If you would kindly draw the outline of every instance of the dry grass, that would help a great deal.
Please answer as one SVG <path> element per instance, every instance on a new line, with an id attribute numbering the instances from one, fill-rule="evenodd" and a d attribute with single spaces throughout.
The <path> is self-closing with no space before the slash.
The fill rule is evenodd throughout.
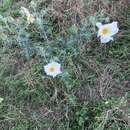
<path id="1" fill-rule="evenodd" d="M 44 1 L 43 3 L 47 3 L 48 6 L 47 6 L 46 10 L 48 10 L 50 15 L 53 19 L 54 22 L 60 24 L 62 23 L 63 25 L 71 23 L 72 24 L 78 24 L 86 18 L 86 17 L 96 15 L 94 14 L 102 10 L 106 15 L 112 18 L 116 19 L 118 15 L 119 14 L 120 14 L 123 9 L 127 7 L 128 3 L 128 1 L 126 0 L 104 0 L 106 1 L 102 0 L 69 0 L 63 1 L 65 0 L 52 0 L 48 1 Z"/>
<path id="2" fill-rule="evenodd" d="M 37 0 L 37 10 L 41 16 L 45 11 L 46 13 L 43 20 L 50 20 L 54 29 L 59 29 L 58 32 L 54 31 L 52 35 L 49 35 L 49 42 L 39 38 L 39 33 L 34 35 L 35 30 L 34 26 L 26 29 L 32 37 L 31 42 L 33 41 L 35 46 L 41 45 L 46 53 L 44 57 L 34 54 L 28 61 L 22 53 L 23 49 L 19 48 L 17 44 L 8 48 L 1 43 L 0 54 L 0 96 L 4 97 L 4 102 L 0 106 L 0 129 L 5 130 L 5 129 L 10 130 L 14 129 L 19 130 L 94 130 L 117 130 L 115 129 L 127 130 L 127 126 L 129 125 L 127 99 L 128 95 L 125 93 L 129 91 L 130 84 L 129 81 L 130 72 L 129 63 L 129 29 L 128 31 L 129 22 L 127 23 L 126 17 L 121 15 L 122 10 L 127 6 L 127 1 L 121 0 Z M 69 37 L 71 34 L 67 34 L 67 28 L 74 24 L 79 30 L 82 23 L 91 16 L 94 16 L 101 13 L 98 12 L 103 12 L 104 16 L 109 16 L 113 21 L 118 19 L 121 24 L 121 33 L 117 36 L 117 40 L 111 43 L 100 46 L 98 40 L 93 36 L 89 43 L 86 39 L 83 45 L 74 41 L 76 37 L 72 35 L 74 42 L 72 42 L 67 46 L 68 39 L 62 39 L 62 41 L 57 41 L 51 42 L 52 38 L 57 39 L 67 35 Z M 62 65 L 63 75 L 54 79 L 45 75 L 42 67 L 52 58 L 59 59 Z M 28 0 L 17 2 L 18 10 L 20 6 L 24 6 L 28 7 Z M 76 45 L 69 47 L 74 43 Z M 65 44 L 61 43 L 65 40 Z M 76 47 L 80 47 L 75 51 Z M 6 51 L 2 51 L 4 48 Z M 13 7 L 17 5 L 14 4 Z M 30 11 L 32 11 L 30 7 Z"/>

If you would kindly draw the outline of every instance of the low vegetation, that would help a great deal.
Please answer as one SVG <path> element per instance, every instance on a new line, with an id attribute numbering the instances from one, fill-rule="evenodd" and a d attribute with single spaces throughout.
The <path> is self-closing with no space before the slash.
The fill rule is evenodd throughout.
<path id="1" fill-rule="evenodd" d="M 130 7 L 126 0 L 39 0 L 35 1 L 25 0 L 0 0 L 0 130 L 130 130 L 130 122 L 129 118 L 130 112 L 129 106 L 130 98 L 130 36 Z M 118 21 L 119 30 L 118 34 L 114 36 L 114 41 L 111 41 L 105 44 L 101 43 L 97 35 L 98 28 L 96 27 L 96 23 L 99 22 L 106 24 L 114 21 Z M 54 61 L 60 64 L 62 73 L 52 77 L 45 73 L 44 66 L 53 61 Z M 30 14 L 29 16 L 22 11 L 21 7 L 26 8 Z"/>

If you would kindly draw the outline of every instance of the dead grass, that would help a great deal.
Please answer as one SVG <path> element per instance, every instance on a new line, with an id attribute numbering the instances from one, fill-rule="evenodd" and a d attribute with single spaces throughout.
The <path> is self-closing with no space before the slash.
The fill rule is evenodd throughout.
<path id="1" fill-rule="evenodd" d="M 115 128 L 123 128 L 120 125 L 129 123 L 128 114 L 128 108 L 125 103 L 126 100 L 120 101 L 120 97 L 124 97 L 125 93 L 129 91 L 129 77 L 130 73 L 129 64 L 129 42 L 127 38 L 129 37 L 126 29 L 127 35 L 123 34 L 117 38 L 117 41 L 112 43 L 100 46 L 96 40 L 82 47 L 77 57 L 75 59 L 71 54 L 71 52 L 67 52 L 59 55 L 60 47 L 56 45 L 58 52 L 55 52 L 61 60 L 63 66 L 63 70 L 69 71 L 69 76 L 63 80 L 59 78 L 53 79 L 44 75 L 43 68 L 44 64 L 44 58 L 41 59 L 35 55 L 30 62 L 24 59 L 16 48 L 10 49 L 4 54 L 0 53 L 1 60 L 0 65 L 1 72 L 0 78 L 2 82 L 0 84 L 0 94 L 6 98 L 0 110 L 0 128 L 3 130 L 16 128 L 19 130 L 23 129 L 34 130 L 71 130 L 82 130 L 86 129 L 93 130 L 94 125 L 98 125 L 104 121 L 107 125 L 103 127 L 109 128 L 113 122 L 116 124 Z M 127 5 L 125 1 L 121 0 L 72 0 L 38 0 L 39 4 L 39 10 L 46 10 L 50 18 L 56 26 L 63 29 L 73 24 L 78 25 L 88 17 L 95 15 L 95 13 L 102 10 L 107 15 L 114 19 L 118 18 L 122 20 L 118 15 Z M 21 1 L 22 4 L 26 6 L 26 1 Z M 111 104 L 104 104 L 106 100 Z M 119 98 L 119 103 L 115 101 Z M 109 120 L 110 117 L 110 123 L 105 122 Z M 99 105 L 95 105 L 99 103 Z"/>
<path id="2" fill-rule="evenodd" d="M 125 8 L 128 6 L 128 0 L 94 0 L 65 0 L 67 1 L 61 0 L 51 0 L 49 1 L 45 1 L 42 3 L 48 3 L 46 10 L 48 10 L 50 15 L 53 19 L 54 23 L 57 23 L 62 26 L 64 25 L 73 24 L 78 24 L 82 21 L 89 16 L 93 16 L 96 13 L 102 10 L 104 13 L 105 14 L 110 17 L 116 19 L 123 10 Z"/>

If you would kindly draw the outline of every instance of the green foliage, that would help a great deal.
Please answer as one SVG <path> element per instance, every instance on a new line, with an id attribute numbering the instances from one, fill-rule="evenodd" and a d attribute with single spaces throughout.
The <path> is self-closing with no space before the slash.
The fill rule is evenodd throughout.
<path id="1" fill-rule="evenodd" d="M 129 130 L 128 125 L 128 116 L 129 112 L 127 98 L 129 99 L 128 87 L 129 83 L 130 69 L 129 51 L 130 47 L 129 44 L 130 40 L 129 23 L 129 8 L 127 15 L 123 17 L 122 21 L 119 21 L 121 26 L 120 32 L 115 41 L 104 45 L 102 45 L 96 40 L 96 34 L 97 30 L 95 26 L 97 21 L 107 23 L 111 21 L 106 12 L 107 2 L 100 0 L 102 7 L 105 3 L 105 10 L 95 9 L 95 13 L 92 13 L 94 1 L 87 0 L 86 5 L 88 9 L 87 15 L 82 18 L 78 15 L 83 13 L 71 8 L 74 3 L 79 1 L 66 1 L 62 3 L 59 2 L 57 6 L 56 1 L 38 0 L 34 2 L 27 1 L 27 3 L 22 3 L 18 1 L 6 0 L 1 2 L 0 9 L 0 101 L 3 97 L 3 101 L 0 104 L 0 130 L 7 130 L 54 130 Z M 47 76 L 44 71 L 44 65 L 53 60 L 58 62 L 61 64 L 63 73 L 54 78 Z M 20 11 L 20 6 L 25 4 L 29 11 L 34 16 L 35 20 L 32 24 L 28 24 L 26 16 Z M 65 4 L 64 10 L 59 11 L 58 8 L 60 4 Z"/>
<path id="2" fill-rule="evenodd" d="M 11 17 L 5 17 L 1 16 L 1 20 L 5 26 L 2 26 L 1 29 L 2 33 L 1 38 L 5 43 L 10 42 L 9 44 L 13 43 L 15 46 L 19 46 L 23 51 L 24 52 L 27 59 L 30 59 L 33 55 L 37 55 L 38 50 L 39 54 L 43 54 L 41 47 L 42 48 L 46 48 L 44 47 L 50 48 L 48 52 L 53 52 L 50 49 L 54 46 L 50 44 L 57 44 L 56 46 L 60 48 L 61 50 L 71 54 L 76 56 L 79 52 L 79 50 L 82 46 L 82 44 L 86 44 L 90 42 L 95 34 L 96 31 L 95 26 L 97 21 L 101 21 L 108 22 L 108 18 L 103 18 L 106 16 L 102 13 L 104 12 L 99 12 L 93 16 L 89 16 L 83 21 L 79 27 L 75 25 L 70 26 L 67 30 L 64 30 L 61 32 L 56 33 L 54 29 L 55 29 L 50 17 L 45 10 L 37 10 L 38 8 L 37 3 L 34 7 L 31 2 L 32 13 L 31 11 L 30 13 L 34 16 L 35 20 L 33 25 L 28 25 L 25 17 L 24 16 L 22 17 L 20 16 L 16 19 L 20 19 L 17 21 Z M 50 55 L 54 55 L 55 52 L 54 52 Z M 6 39 L 5 41 L 3 40 Z"/>
<path id="3" fill-rule="evenodd" d="M 3 12 L 7 10 L 11 5 L 13 1 L 14 0 L 1 0 L 0 3 L 0 12 Z"/>

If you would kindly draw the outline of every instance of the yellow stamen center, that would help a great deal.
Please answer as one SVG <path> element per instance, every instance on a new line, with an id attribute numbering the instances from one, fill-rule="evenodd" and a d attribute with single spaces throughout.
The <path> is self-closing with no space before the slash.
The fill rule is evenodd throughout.
<path id="1" fill-rule="evenodd" d="M 28 23 L 32 23 L 33 22 L 33 18 L 32 15 L 29 15 L 27 18 Z"/>
<path id="2" fill-rule="evenodd" d="M 55 67 L 51 66 L 53 67 L 50 67 L 48 71 L 51 73 L 55 72 Z"/>
<path id="3" fill-rule="evenodd" d="M 104 27 L 101 31 L 101 35 L 108 35 L 109 33 L 109 28 L 108 27 Z"/>

